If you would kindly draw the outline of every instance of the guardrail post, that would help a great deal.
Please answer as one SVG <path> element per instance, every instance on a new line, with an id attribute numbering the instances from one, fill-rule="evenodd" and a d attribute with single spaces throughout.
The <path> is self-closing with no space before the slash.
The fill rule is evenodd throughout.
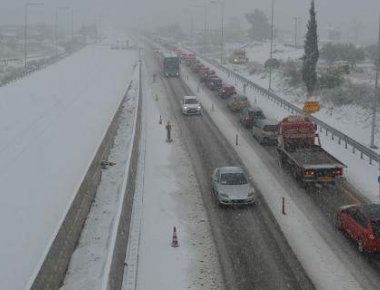
<path id="1" fill-rule="evenodd" d="M 345 149 L 349 148 L 348 147 L 347 139 L 345 139 Z"/>
<path id="2" fill-rule="evenodd" d="M 286 215 L 285 204 L 285 197 L 282 197 L 282 214 L 285 215 Z"/>
<path id="3" fill-rule="evenodd" d="M 332 132 L 332 136 L 331 134 L 332 138 L 332 140 L 334 140 L 334 136 Z"/>
<path id="4" fill-rule="evenodd" d="M 353 145 L 353 154 L 355 154 L 355 147 Z"/>
<path id="5" fill-rule="evenodd" d="M 236 143 L 235 141 L 236 146 L 238 146 L 238 134 L 236 134 L 236 141 L 235 139 Z"/>
<path id="6" fill-rule="evenodd" d="M 328 130 L 326 128 L 326 136 L 328 136 Z"/>
<path id="7" fill-rule="evenodd" d="M 341 142 L 341 138 L 338 139 L 338 143 L 340 146 Z"/>
<path id="8" fill-rule="evenodd" d="M 363 158 L 363 152 L 361 152 L 360 157 L 362 160 Z"/>

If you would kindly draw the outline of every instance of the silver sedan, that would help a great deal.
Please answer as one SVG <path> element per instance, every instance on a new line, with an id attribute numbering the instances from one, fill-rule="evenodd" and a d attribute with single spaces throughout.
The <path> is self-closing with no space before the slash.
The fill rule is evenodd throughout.
<path id="1" fill-rule="evenodd" d="M 237 205 L 252 204 L 256 201 L 254 188 L 251 187 L 248 181 L 248 179 L 244 171 L 239 167 L 226 166 L 228 167 L 219 167 L 215 169 L 212 175 L 212 187 L 218 201 L 219 205 Z"/>

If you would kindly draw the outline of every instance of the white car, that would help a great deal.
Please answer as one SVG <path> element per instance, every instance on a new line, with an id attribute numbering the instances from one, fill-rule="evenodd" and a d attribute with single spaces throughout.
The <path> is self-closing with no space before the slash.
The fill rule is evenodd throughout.
<path id="1" fill-rule="evenodd" d="M 186 96 L 183 98 L 182 105 L 182 110 L 183 114 L 187 115 L 200 114 L 201 114 L 201 105 L 199 101 L 196 96 Z"/>
<path id="2" fill-rule="evenodd" d="M 228 167 L 219 167 L 214 170 L 211 181 L 214 192 L 218 201 L 219 205 L 243 205 L 254 204 L 256 200 L 254 188 L 251 187 L 245 174 L 243 170 L 239 167 L 226 166 Z"/>

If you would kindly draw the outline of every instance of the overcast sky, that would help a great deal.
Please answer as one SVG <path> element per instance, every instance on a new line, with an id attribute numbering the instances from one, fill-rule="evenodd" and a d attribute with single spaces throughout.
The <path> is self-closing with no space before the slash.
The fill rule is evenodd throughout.
<path id="1" fill-rule="evenodd" d="M 30 24 L 37 21 L 54 23 L 56 7 L 70 7 L 74 12 L 74 20 L 77 25 L 99 22 L 103 25 L 112 24 L 135 26 L 149 25 L 151 26 L 174 23 L 181 23 L 184 28 L 188 29 L 190 25 L 190 13 L 194 18 L 194 30 L 203 28 L 204 18 L 204 9 L 198 6 L 208 3 L 208 26 L 215 29 L 220 23 L 221 7 L 204 0 L 40 0 L 0 0 L 0 24 L 24 24 L 24 4 L 28 2 L 44 2 L 44 6 L 38 6 L 29 7 L 28 12 Z M 331 27 L 340 27 L 345 34 L 353 34 L 359 41 L 376 42 L 379 12 L 380 8 L 380 0 L 315 0 L 317 12 L 317 19 L 320 29 Z M 304 28 L 308 17 L 308 11 L 310 4 L 310 0 L 275 0 L 275 27 L 292 30 L 294 25 L 294 17 L 301 17 L 301 24 Z M 248 12 L 253 12 L 255 8 L 263 9 L 269 17 L 271 0 L 224 0 L 226 22 L 231 15 L 240 16 L 242 24 L 247 25 L 243 15 Z M 69 9 L 59 9 L 59 18 L 63 21 L 68 14 Z"/>

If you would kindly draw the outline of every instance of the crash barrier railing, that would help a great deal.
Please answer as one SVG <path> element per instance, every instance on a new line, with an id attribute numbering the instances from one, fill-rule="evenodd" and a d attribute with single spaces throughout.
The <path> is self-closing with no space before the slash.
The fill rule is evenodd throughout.
<path id="1" fill-rule="evenodd" d="M 137 105 L 133 123 L 133 128 L 131 140 L 131 144 L 129 148 L 127 162 L 124 174 L 123 181 L 120 191 L 121 201 L 115 217 L 115 221 L 113 227 L 110 239 L 111 250 L 108 253 L 106 263 L 104 267 L 104 272 L 105 274 L 102 281 L 102 284 L 99 289 L 103 290 L 120 289 L 122 288 L 124 268 L 128 265 L 124 264 L 126 255 L 128 239 L 129 239 L 129 224 L 130 224 L 136 184 L 139 150 L 141 131 L 142 99 L 142 73 L 141 60 L 138 61 L 138 78 Z"/>
<path id="2" fill-rule="evenodd" d="M 305 114 L 301 109 L 287 101 L 283 99 L 279 96 L 242 76 L 235 72 L 218 63 L 217 61 L 209 59 L 206 57 L 199 57 L 200 59 L 213 65 L 228 75 L 228 77 L 231 77 L 240 82 L 248 88 L 254 90 L 280 106 L 287 110 L 292 114 L 296 113 L 301 114 Z M 308 114 L 310 118 L 318 127 L 321 133 L 324 129 L 326 136 L 331 133 L 331 138 L 334 140 L 336 137 L 339 145 L 343 142 L 346 149 L 351 145 L 353 154 L 357 151 L 360 153 L 360 158 L 363 159 L 366 155 L 369 160 L 369 164 L 373 164 L 373 161 L 377 162 L 380 169 L 380 155 L 375 152 L 369 148 L 353 139 L 345 134 L 334 128 L 322 121 Z"/>

